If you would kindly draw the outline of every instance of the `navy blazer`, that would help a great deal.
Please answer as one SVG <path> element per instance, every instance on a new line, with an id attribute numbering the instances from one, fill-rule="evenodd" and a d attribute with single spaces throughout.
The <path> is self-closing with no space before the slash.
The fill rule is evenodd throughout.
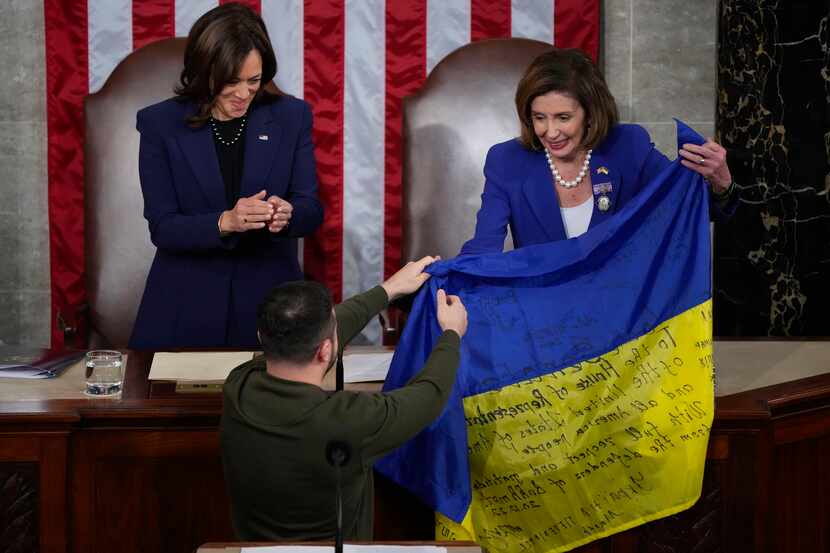
<path id="1" fill-rule="evenodd" d="M 485 181 L 481 207 L 478 213 L 474 237 L 464 244 L 459 255 L 502 252 L 508 224 L 515 248 L 559 240 L 567 238 L 550 170 L 544 152 L 527 150 L 516 138 L 493 146 L 488 153 L 484 167 Z M 589 225 L 590 229 L 606 220 L 629 201 L 655 176 L 670 163 L 669 159 L 655 148 L 646 130 L 639 125 L 621 124 L 613 127 L 603 142 L 593 149 L 590 165 L 590 175 L 595 189 L 610 185 L 610 190 L 606 194 L 610 200 L 610 208 L 603 212 L 595 206 Z M 713 216 L 719 218 L 733 210 L 736 202 L 731 202 L 725 210 L 712 203 L 710 210 Z"/>
<path id="2" fill-rule="evenodd" d="M 277 234 L 264 229 L 219 236 L 218 219 L 226 207 L 225 188 L 209 124 L 193 130 L 185 121 L 197 108 L 191 103 L 172 98 L 140 110 L 137 115 L 137 129 L 140 133 L 139 172 L 144 201 L 144 216 L 148 221 L 151 241 L 157 248 L 130 341 L 132 349 L 159 349 L 189 347 L 257 347 L 256 308 L 267 292 L 277 283 L 303 278 L 297 258 L 297 237 L 308 235 L 321 225 L 324 211 L 317 195 L 317 177 L 311 132 L 312 118 L 308 103 L 290 96 L 279 96 L 271 102 L 256 104 L 250 110 L 245 132 L 243 172 L 240 187 L 240 197 L 252 196 L 262 190 L 287 200 L 294 206 L 290 223 Z"/>

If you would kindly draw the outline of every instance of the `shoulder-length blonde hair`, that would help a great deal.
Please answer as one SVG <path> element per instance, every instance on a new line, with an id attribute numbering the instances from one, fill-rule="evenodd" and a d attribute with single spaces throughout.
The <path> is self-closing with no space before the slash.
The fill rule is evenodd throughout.
<path id="1" fill-rule="evenodd" d="M 536 97 L 552 92 L 567 94 L 577 100 L 585 112 L 585 130 L 583 144 L 586 148 L 592 148 L 602 141 L 619 119 L 616 103 L 608 88 L 603 76 L 597 67 L 585 53 L 578 49 L 566 49 L 554 48 L 534 58 L 518 83 L 515 99 L 516 108 L 521 125 L 520 141 L 526 148 L 540 151 L 543 147 L 534 130 L 531 112 L 531 104 Z"/>
<path id="2" fill-rule="evenodd" d="M 254 100 L 256 102 L 273 99 L 274 93 L 265 90 L 265 86 L 273 80 L 277 71 L 277 61 L 265 25 L 261 17 L 248 7 L 238 3 L 228 3 L 208 11 L 195 22 L 189 33 L 184 54 L 184 66 L 175 93 L 180 99 L 192 101 L 197 107 L 196 113 L 186 121 L 193 127 L 202 127 L 209 118 L 215 99 L 226 85 L 236 78 L 248 54 L 257 49 L 262 59 L 261 85 Z"/>

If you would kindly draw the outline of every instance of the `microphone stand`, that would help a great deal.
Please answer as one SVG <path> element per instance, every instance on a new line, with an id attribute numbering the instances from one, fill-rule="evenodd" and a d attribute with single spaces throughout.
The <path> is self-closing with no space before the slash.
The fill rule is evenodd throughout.
<path id="1" fill-rule="evenodd" d="M 337 353 L 336 372 L 336 391 L 342 391 L 344 388 L 344 369 L 342 355 L 342 351 Z"/>
<path id="2" fill-rule="evenodd" d="M 335 546 L 335 553 L 343 553 L 343 532 L 342 509 L 341 468 L 339 464 L 335 461 L 336 487 L 336 523 Z"/>
<path id="3" fill-rule="evenodd" d="M 327 459 L 335 468 L 336 490 L 336 522 L 335 545 L 335 553 L 343 553 L 343 536 L 342 503 L 341 466 L 345 464 L 348 460 L 349 454 L 349 445 L 341 442 L 329 442 L 326 449 Z M 336 391 L 342 391 L 344 388 L 344 369 L 342 355 L 342 351 L 338 351 L 336 367 L 336 381 L 335 385 Z"/>
<path id="4" fill-rule="evenodd" d="M 335 545 L 335 553 L 343 553 L 343 543 L 342 496 L 341 467 L 347 463 L 350 457 L 351 449 L 347 443 L 339 441 L 329 441 L 326 445 L 326 460 L 335 468 L 336 490 L 336 522 Z"/>

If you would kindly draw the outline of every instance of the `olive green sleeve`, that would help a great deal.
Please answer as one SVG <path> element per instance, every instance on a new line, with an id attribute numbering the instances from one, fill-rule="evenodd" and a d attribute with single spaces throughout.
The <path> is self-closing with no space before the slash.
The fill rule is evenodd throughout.
<path id="1" fill-rule="evenodd" d="M 450 396 L 460 361 L 460 337 L 455 331 L 447 330 L 442 334 L 421 371 L 405 386 L 391 392 L 372 394 L 362 394 L 365 402 L 363 406 L 364 416 L 360 418 L 366 421 L 362 435 L 362 449 L 365 462 L 371 462 L 376 458 L 387 453 L 406 442 L 431 423 L 441 414 Z"/>
<path id="2" fill-rule="evenodd" d="M 388 298 L 385 290 L 380 285 L 375 287 L 361 294 L 356 295 L 336 306 L 335 309 L 339 346 L 341 352 L 348 343 L 352 339 L 382 310 L 388 305 Z"/>

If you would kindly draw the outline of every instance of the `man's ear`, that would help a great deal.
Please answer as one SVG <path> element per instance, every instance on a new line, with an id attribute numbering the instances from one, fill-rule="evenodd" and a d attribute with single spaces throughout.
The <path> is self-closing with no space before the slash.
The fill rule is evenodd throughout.
<path id="1" fill-rule="evenodd" d="M 329 338 L 325 338 L 321 343 L 317 351 L 317 355 L 318 361 L 325 365 L 330 365 L 334 351 L 333 340 Z"/>

